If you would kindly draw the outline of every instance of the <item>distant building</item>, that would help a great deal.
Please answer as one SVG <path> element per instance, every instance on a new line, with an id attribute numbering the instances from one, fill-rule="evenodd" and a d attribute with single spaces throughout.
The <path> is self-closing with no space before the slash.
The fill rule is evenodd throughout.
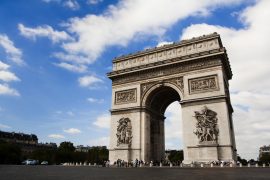
<path id="1" fill-rule="evenodd" d="M 78 145 L 77 147 L 76 145 L 75 151 L 78 152 L 87 152 L 92 149 L 96 148 L 100 150 L 101 149 L 107 149 L 107 147 L 105 146 L 88 146 Z"/>
<path id="2" fill-rule="evenodd" d="M 38 143 L 38 139 L 36 135 L 34 134 L 29 134 L 31 135 L 27 134 L 21 133 L 10 132 L 12 133 L 8 132 L 0 131 L 0 139 L 5 141 L 7 142 L 23 144 L 29 144 L 34 145 Z"/>
<path id="3" fill-rule="evenodd" d="M 87 151 L 91 148 L 88 146 L 78 145 L 77 147 L 76 145 L 75 151 L 78 152 L 89 152 Z"/>
<path id="4" fill-rule="evenodd" d="M 264 146 L 260 147 L 259 154 L 259 160 L 261 158 L 263 154 L 270 154 L 270 145 L 266 146 L 265 144 Z"/>
<path id="5" fill-rule="evenodd" d="M 42 149 L 55 149 L 57 148 L 57 144 L 55 143 L 38 143 L 38 139 L 36 135 L 34 134 L 26 134 L 22 133 L 8 132 L 0 131 L 0 140 L 18 145 L 21 149 L 23 153 L 27 153 L 31 152 L 35 150 Z"/>

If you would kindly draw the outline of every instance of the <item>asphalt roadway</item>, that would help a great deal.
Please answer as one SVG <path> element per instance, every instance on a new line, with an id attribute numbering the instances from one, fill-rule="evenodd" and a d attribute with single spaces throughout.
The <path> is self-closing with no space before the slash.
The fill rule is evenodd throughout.
<path id="1" fill-rule="evenodd" d="M 11 165 L 0 165 L 0 180 L 104 180 L 151 180 L 194 180 L 220 180 L 235 179 L 239 180 L 260 179 L 270 180 L 270 168 L 257 168 L 253 167 L 249 168 L 248 167 L 238 168 L 223 168 L 219 167 L 213 168 L 174 168 L 164 167 L 160 168 L 156 167 L 150 168 L 113 168 L 78 166 L 29 166 L 17 165 L 19 166 Z"/>

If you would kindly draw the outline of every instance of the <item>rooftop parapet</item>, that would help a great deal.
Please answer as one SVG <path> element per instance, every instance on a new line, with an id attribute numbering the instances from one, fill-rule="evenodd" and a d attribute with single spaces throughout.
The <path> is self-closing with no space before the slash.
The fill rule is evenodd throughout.
<path id="1" fill-rule="evenodd" d="M 108 73 L 108 77 L 111 78 L 121 75 L 121 74 L 132 73 L 136 71 L 146 69 L 153 68 L 160 65 L 161 62 L 164 65 L 171 63 L 178 63 L 196 58 L 204 57 L 209 56 L 218 55 L 222 56 L 223 62 L 225 66 L 225 70 L 229 79 L 231 80 L 232 74 L 226 51 L 222 44 L 221 40 L 220 35 L 216 33 L 212 33 L 212 34 L 200 36 L 195 38 L 179 41 L 181 42 L 174 43 L 153 48 L 127 55 L 118 57 L 113 60 L 113 68 L 112 72 Z"/>

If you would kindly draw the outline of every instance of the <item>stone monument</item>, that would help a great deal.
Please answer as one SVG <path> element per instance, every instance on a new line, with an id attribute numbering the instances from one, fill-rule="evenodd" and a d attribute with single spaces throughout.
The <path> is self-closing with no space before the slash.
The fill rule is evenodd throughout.
<path id="1" fill-rule="evenodd" d="M 215 33 L 155 48 L 120 57 L 113 60 L 113 71 L 107 74 L 112 81 L 112 93 L 111 126 L 109 152 L 109 159 L 111 163 L 118 159 L 129 161 L 137 159 L 142 160 L 147 162 L 164 160 L 165 152 L 164 121 L 165 120 L 164 113 L 169 104 L 177 100 L 181 105 L 182 114 L 184 155 L 184 163 L 217 161 L 218 160 L 231 161 L 236 160 L 236 149 L 232 116 L 233 109 L 230 102 L 229 85 L 229 81 L 232 77 L 232 73 L 226 51 L 222 44 L 219 34 Z"/>

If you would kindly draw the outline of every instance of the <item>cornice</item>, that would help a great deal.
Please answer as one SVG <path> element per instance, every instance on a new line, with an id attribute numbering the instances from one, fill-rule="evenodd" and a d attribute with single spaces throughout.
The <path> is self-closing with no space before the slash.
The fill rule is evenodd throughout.
<path id="1" fill-rule="evenodd" d="M 164 66 L 181 63 L 185 62 L 199 59 L 204 58 L 210 57 L 212 56 L 221 55 L 224 61 L 227 61 L 228 60 L 225 48 L 218 48 L 220 49 L 209 50 L 211 51 L 206 51 L 198 53 L 192 54 L 185 56 L 169 59 L 166 60 L 144 65 L 124 69 L 107 73 L 107 76 L 110 78 L 121 75 L 123 75 L 140 71 L 151 69 L 159 67 Z M 230 65 L 229 63 L 224 62 L 224 64 L 229 70 L 228 72 L 230 72 Z"/>
<path id="2" fill-rule="evenodd" d="M 159 52 L 170 49 L 175 48 L 181 47 L 182 46 L 186 46 L 195 43 L 197 43 L 212 39 L 217 38 L 218 38 L 220 46 L 221 47 L 223 47 L 220 39 L 220 35 L 218 33 L 214 32 L 214 33 L 197 37 L 194 37 L 190 39 L 183 40 L 179 42 L 175 42 L 171 44 L 160 46 L 162 47 L 155 47 L 151 49 L 147 49 L 142 51 L 134 52 L 136 53 L 131 53 L 127 55 L 123 55 L 119 57 L 116 57 L 113 61 L 113 63 L 118 62 L 125 60 L 142 56 L 154 53 Z"/>

